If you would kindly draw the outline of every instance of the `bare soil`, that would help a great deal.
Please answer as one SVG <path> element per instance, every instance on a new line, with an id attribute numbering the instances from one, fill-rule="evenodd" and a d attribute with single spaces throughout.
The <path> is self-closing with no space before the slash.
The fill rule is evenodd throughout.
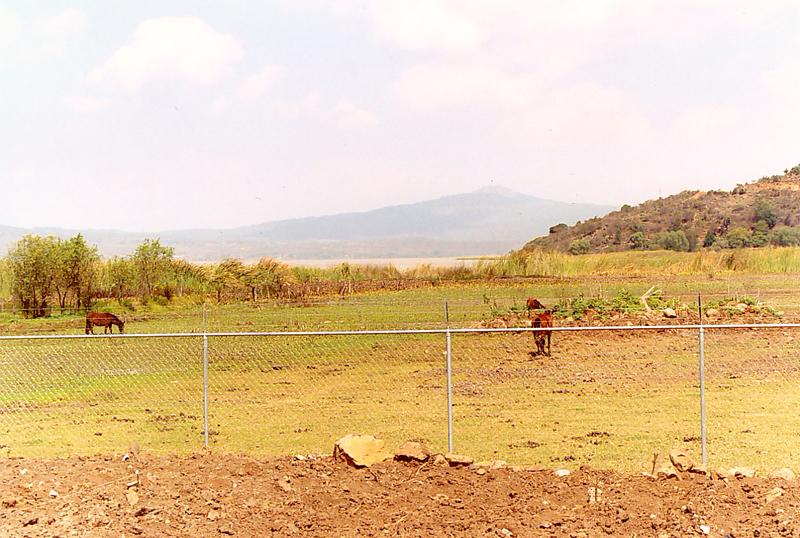
<path id="1" fill-rule="evenodd" d="M 556 477 L 552 470 L 509 468 L 483 470 L 444 467 L 436 465 L 388 462 L 365 469 L 353 469 L 326 456 L 302 461 L 293 458 L 263 459 L 235 455 L 203 454 L 186 457 L 144 455 L 124 461 L 119 455 L 46 460 L 22 458 L 4 459 L 0 465 L 0 537 L 11 536 L 404 536 L 647 536 L 660 537 L 709 536 L 800 536 L 800 486 L 795 482 L 764 478 L 713 480 L 704 476 L 685 474 L 682 479 L 659 479 L 584 468 L 564 477 Z M 767 499 L 779 487 L 784 491 L 776 499 Z"/>

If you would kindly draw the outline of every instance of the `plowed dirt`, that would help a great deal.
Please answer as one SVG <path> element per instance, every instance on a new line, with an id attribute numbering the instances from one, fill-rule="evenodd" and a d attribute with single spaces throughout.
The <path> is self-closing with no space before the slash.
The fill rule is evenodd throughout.
<path id="1" fill-rule="evenodd" d="M 205 454 L 186 457 L 140 455 L 125 461 L 119 456 L 43 460 L 22 458 L 0 459 L 0 536 L 352 536 L 654 536 L 800 536 L 800 485 L 778 479 L 756 478 L 717 480 L 687 473 L 683 479 L 657 479 L 582 468 L 565 477 L 556 477 L 552 471 L 509 468 L 484 470 L 391 462 L 356 470 L 327 457 L 299 461 L 292 458 L 262 459 L 232 455 Z"/>

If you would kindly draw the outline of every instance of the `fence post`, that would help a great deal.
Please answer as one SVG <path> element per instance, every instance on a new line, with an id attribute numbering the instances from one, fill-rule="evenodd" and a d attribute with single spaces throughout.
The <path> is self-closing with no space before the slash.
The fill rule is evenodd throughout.
<path id="1" fill-rule="evenodd" d="M 446 336 L 446 366 L 447 388 L 447 406 L 448 428 L 448 452 L 453 452 L 454 448 L 453 443 L 453 425 L 452 402 L 452 370 L 451 337 L 449 322 L 449 308 L 447 299 L 445 299 Z"/>
<path id="2" fill-rule="evenodd" d="M 702 462 L 704 468 L 707 464 L 706 422 L 705 403 L 705 387 L 704 364 L 704 338 L 703 315 L 701 297 L 698 292 L 699 333 L 699 369 L 700 391 L 700 409 Z"/>
<path id="3" fill-rule="evenodd" d="M 203 406 L 204 430 L 204 447 L 208 449 L 209 439 L 209 425 L 208 402 L 208 343 L 207 334 L 206 311 L 206 304 L 204 301 L 202 311 L 203 333 Z"/>

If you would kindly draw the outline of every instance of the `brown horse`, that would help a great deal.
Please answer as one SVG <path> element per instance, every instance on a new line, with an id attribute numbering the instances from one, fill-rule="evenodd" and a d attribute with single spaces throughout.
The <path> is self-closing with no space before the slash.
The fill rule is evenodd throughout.
<path id="1" fill-rule="evenodd" d="M 532 310 L 545 310 L 546 308 L 538 299 L 534 298 L 528 298 L 526 302 L 527 308 L 529 315 Z"/>
<path id="2" fill-rule="evenodd" d="M 109 332 L 113 333 L 113 327 L 115 324 L 118 328 L 120 333 L 124 333 L 124 322 L 116 316 L 107 312 L 88 312 L 86 318 L 85 334 L 93 334 L 93 326 L 104 326 L 104 334 Z"/>
<path id="3" fill-rule="evenodd" d="M 534 331 L 534 338 L 537 349 L 535 355 L 542 355 L 551 356 L 551 335 L 552 331 L 548 330 L 542 330 L 540 331 Z M 550 310 L 545 310 L 544 312 L 536 315 L 533 320 L 532 326 L 535 328 L 540 328 L 544 329 L 553 327 L 553 318 Z M 546 345 L 546 353 L 545 350 L 545 343 Z"/>

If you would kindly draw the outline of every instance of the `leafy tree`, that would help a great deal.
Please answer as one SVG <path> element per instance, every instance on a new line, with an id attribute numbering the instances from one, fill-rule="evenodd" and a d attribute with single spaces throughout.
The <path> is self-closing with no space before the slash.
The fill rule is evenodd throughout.
<path id="1" fill-rule="evenodd" d="M 26 235 L 15 244 L 9 251 L 8 260 L 12 273 L 12 285 L 13 293 L 23 310 L 24 314 L 35 318 L 45 316 L 47 312 L 48 300 L 53 286 L 58 260 L 57 252 L 58 246 L 58 239 L 52 236 L 43 237 L 35 235 Z"/>
<path id="2" fill-rule="evenodd" d="M 778 221 L 778 217 L 773 208 L 772 204 L 764 199 L 757 202 L 755 209 L 755 222 L 764 221 L 770 230 L 774 228 Z"/>
<path id="3" fill-rule="evenodd" d="M 703 247 L 707 248 L 713 246 L 717 239 L 716 233 L 713 229 L 709 229 L 704 238 L 703 243 Z"/>
<path id="4" fill-rule="evenodd" d="M 572 241 L 569 246 L 569 253 L 575 255 L 585 254 L 589 252 L 590 248 L 590 244 L 588 240 L 584 238 L 578 239 Z"/>
<path id="5" fill-rule="evenodd" d="M 800 229 L 781 226 L 772 230 L 770 240 L 771 244 L 778 246 L 796 246 L 800 245 Z"/>
<path id="6" fill-rule="evenodd" d="M 643 250 L 647 248 L 648 244 L 647 240 L 643 232 L 638 231 L 633 233 L 630 237 L 631 248 L 635 250 Z"/>
<path id="7" fill-rule="evenodd" d="M 239 259 L 229 258 L 224 260 L 215 268 L 210 281 L 216 290 L 217 296 L 217 301 L 221 303 L 223 292 L 236 292 L 236 290 L 243 287 L 243 278 L 245 271 L 245 267 Z"/>
<path id="8" fill-rule="evenodd" d="M 153 296 L 158 286 L 163 284 L 168 274 L 174 251 L 172 247 L 162 246 L 159 239 L 145 239 L 136 249 L 132 257 L 132 260 L 140 286 L 141 294 L 144 298 Z"/>
<path id="9" fill-rule="evenodd" d="M 743 227 L 733 227 L 725 236 L 729 248 L 742 248 L 750 245 L 750 241 L 751 235 L 749 230 Z"/>
<path id="10" fill-rule="evenodd" d="M 246 269 L 243 276 L 244 283 L 250 288 L 252 301 L 257 301 L 259 292 L 266 292 L 267 297 L 278 296 L 285 284 L 289 283 L 294 280 L 292 273 L 288 265 L 271 258 L 261 258 L 257 264 Z"/>
<path id="11" fill-rule="evenodd" d="M 97 273 L 97 266 L 100 258 L 96 247 L 88 245 L 82 235 L 79 234 L 59 244 L 61 266 L 59 268 L 60 280 L 66 284 L 67 290 L 72 292 L 76 308 L 89 307 L 95 284 Z M 64 301 L 62 296 L 60 306 L 64 308 Z"/>
<path id="12" fill-rule="evenodd" d="M 671 250 L 681 252 L 685 252 L 689 250 L 689 241 L 683 229 L 678 231 L 661 232 L 656 234 L 655 241 L 658 246 L 666 250 Z"/>
<path id="13" fill-rule="evenodd" d="M 136 290 L 136 269 L 131 259 L 123 257 L 114 257 L 103 266 L 104 280 L 108 294 L 116 298 L 119 303 L 123 298 L 135 294 Z"/>

